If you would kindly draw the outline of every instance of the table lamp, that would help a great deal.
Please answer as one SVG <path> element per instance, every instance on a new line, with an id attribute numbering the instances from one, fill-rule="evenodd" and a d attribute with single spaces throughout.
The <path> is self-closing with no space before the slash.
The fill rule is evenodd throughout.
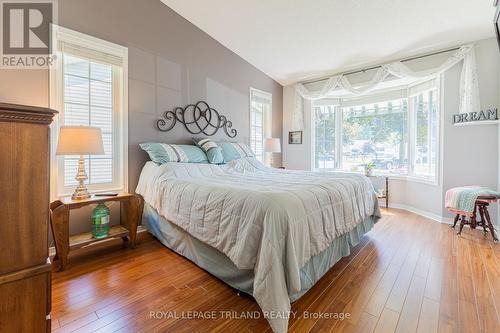
<path id="1" fill-rule="evenodd" d="M 270 160 L 271 167 L 273 164 L 273 155 L 272 153 L 280 153 L 281 151 L 280 139 L 278 138 L 267 138 L 265 141 L 264 148 L 265 152 L 271 153 L 271 162 Z"/>
<path id="2" fill-rule="evenodd" d="M 59 139 L 56 152 L 57 155 L 79 155 L 78 170 L 75 178 L 79 183 L 79 184 L 72 195 L 72 200 L 80 200 L 87 199 L 91 196 L 84 183 L 88 178 L 85 169 L 85 164 L 84 155 L 97 154 L 104 154 L 104 151 L 101 130 L 100 128 L 81 126 L 61 126 L 59 134 Z"/>

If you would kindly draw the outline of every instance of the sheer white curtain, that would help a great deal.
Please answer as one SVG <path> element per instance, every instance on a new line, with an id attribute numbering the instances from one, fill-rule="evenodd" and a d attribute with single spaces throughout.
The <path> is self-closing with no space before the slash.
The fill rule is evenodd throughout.
<path id="1" fill-rule="evenodd" d="M 303 116 L 303 108 L 302 103 L 297 101 L 303 99 L 315 100 L 325 98 L 333 91 L 337 89 L 343 89 L 353 95 L 363 95 L 373 90 L 390 75 L 400 78 L 405 78 L 412 79 L 416 81 L 434 78 L 446 71 L 463 60 L 463 64 L 460 81 L 460 89 L 459 94 L 460 98 L 459 113 L 480 112 L 479 90 L 475 54 L 473 45 L 466 45 L 453 52 L 447 60 L 439 66 L 431 69 L 420 71 L 414 71 L 400 61 L 384 64 L 379 68 L 370 82 L 360 87 L 353 87 L 346 76 L 342 74 L 333 76 L 326 80 L 320 88 L 310 91 L 303 83 L 295 84 L 296 98 L 294 113 L 292 117 L 293 121 L 294 130 L 303 130 L 304 125 Z"/>

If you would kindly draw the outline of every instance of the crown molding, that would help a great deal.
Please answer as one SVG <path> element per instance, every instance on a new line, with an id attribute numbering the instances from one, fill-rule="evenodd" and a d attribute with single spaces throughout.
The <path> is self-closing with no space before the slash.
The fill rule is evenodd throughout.
<path id="1" fill-rule="evenodd" d="M 57 111 L 47 108 L 14 104 L 4 103 L 0 103 L 0 121 L 7 122 L 20 122 L 31 123 L 44 124 L 49 125 L 52 121 L 54 115 L 58 113 Z"/>

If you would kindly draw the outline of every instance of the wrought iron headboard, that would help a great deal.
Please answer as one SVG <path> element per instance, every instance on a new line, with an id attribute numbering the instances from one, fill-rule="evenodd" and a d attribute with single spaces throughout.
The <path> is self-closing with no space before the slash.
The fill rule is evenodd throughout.
<path id="1" fill-rule="evenodd" d="M 173 110 L 164 112 L 163 118 L 157 120 L 156 125 L 159 130 L 164 132 L 172 130 L 176 124 L 178 122 L 184 125 L 185 129 L 190 133 L 195 135 L 200 134 L 204 134 L 208 136 L 213 136 L 222 128 L 228 137 L 234 138 L 237 134 L 237 130 L 232 128 L 232 121 L 229 121 L 226 116 L 222 115 L 216 110 L 210 107 L 206 101 L 200 101 L 195 104 L 190 104 L 184 107 L 177 107 Z"/>

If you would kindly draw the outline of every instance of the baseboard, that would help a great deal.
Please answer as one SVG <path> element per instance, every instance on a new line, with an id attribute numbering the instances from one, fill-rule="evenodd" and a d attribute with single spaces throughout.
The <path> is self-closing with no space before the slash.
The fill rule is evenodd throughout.
<path id="1" fill-rule="evenodd" d="M 451 225 L 454 223 L 454 219 L 452 218 L 440 216 L 436 214 L 421 210 L 407 205 L 395 203 L 393 203 L 388 205 L 390 206 L 388 207 L 393 208 L 400 209 L 408 211 L 424 217 L 434 221 L 437 222 Z M 498 232 L 499 227 L 493 224 L 493 228 L 494 227 L 496 232 Z"/>
<path id="2" fill-rule="evenodd" d="M 452 224 L 453 220 L 450 218 L 446 218 L 442 216 L 433 213 L 418 209 L 414 207 L 402 204 L 394 203 L 390 203 L 388 207 L 393 208 L 400 209 L 408 211 L 424 217 L 439 223 L 443 223 Z"/>

